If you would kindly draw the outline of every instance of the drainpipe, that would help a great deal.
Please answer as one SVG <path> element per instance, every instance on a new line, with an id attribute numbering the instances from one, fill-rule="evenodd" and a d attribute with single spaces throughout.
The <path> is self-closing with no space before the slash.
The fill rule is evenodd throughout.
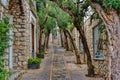
<path id="1" fill-rule="evenodd" d="M 9 48 L 9 69 L 12 70 L 13 68 L 13 42 L 11 39 L 9 42 L 10 47 Z M 9 31 L 10 37 L 12 39 L 13 39 L 13 29 L 11 27 Z M 10 16 L 10 20 L 9 23 L 12 24 L 13 22 L 13 16 Z"/>

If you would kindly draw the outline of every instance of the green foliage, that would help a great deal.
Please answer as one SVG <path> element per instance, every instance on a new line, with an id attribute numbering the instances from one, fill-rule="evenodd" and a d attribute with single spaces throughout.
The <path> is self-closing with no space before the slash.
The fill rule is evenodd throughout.
<path id="1" fill-rule="evenodd" d="M 76 1 L 74 0 L 59 0 L 59 2 L 61 5 L 62 6 L 65 8 L 68 8 L 72 13 L 76 13 L 77 10 L 76 5 Z"/>
<path id="2" fill-rule="evenodd" d="M 6 50 L 9 46 L 8 43 L 9 40 L 11 40 L 9 35 L 8 32 L 11 27 L 11 25 L 9 23 L 9 18 L 8 17 L 4 17 L 6 18 L 2 18 L 4 19 L 0 21 L 0 80 L 3 80 L 8 78 L 9 76 L 9 72 L 5 69 L 5 65 L 6 59 L 5 61 L 4 56 L 6 56 L 7 53 Z"/>
<path id="3" fill-rule="evenodd" d="M 41 58 L 29 58 L 28 60 L 28 64 L 40 64 L 41 62 Z"/>
<path id="4" fill-rule="evenodd" d="M 112 8 L 119 11 L 120 9 L 120 0 L 91 0 L 94 2 L 98 3 L 103 7 L 104 7 L 105 10 L 105 7 L 108 8 Z M 108 7 L 106 7 L 106 6 L 107 6 Z"/>
<path id="5" fill-rule="evenodd" d="M 43 28 L 43 24 L 47 14 L 46 1 L 44 0 L 36 0 L 37 4 L 36 3 L 37 9 L 37 15 L 39 19 L 39 24 L 41 28 Z"/>
<path id="6" fill-rule="evenodd" d="M 113 8 L 117 10 L 120 10 L 120 0 L 104 0 L 104 2 L 108 7 Z"/>
<path id="7" fill-rule="evenodd" d="M 56 22 L 55 18 L 49 16 L 46 22 L 45 26 L 44 31 L 50 33 L 52 29 L 54 29 L 56 26 Z"/>
<path id="8" fill-rule="evenodd" d="M 62 10 L 60 8 L 59 10 L 57 9 L 58 14 L 57 17 L 57 21 L 59 28 L 63 30 L 66 29 L 68 24 L 71 23 L 72 23 L 72 19 L 70 15 Z"/>
<path id="9" fill-rule="evenodd" d="M 48 0 L 43 1 L 45 0 L 37 0 L 37 11 L 39 19 L 40 26 L 41 24 L 42 26 L 41 27 L 45 26 L 44 27 L 44 32 L 46 33 L 47 32 L 51 32 L 51 30 L 53 34 L 55 30 L 54 30 L 56 26 L 56 19 L 57 21 L 57 22 L 60 28 L 63 29 L 67 28 L 68 23 L 71 23 L 72 21 L 71 16 L 70 18 L 69 14 L 65 13 L 61 8 L 60 9 L 58 5 Z M 60 0 L 59 3 L 65 7 L 65 4 L 67 8 L 69 5 L 69 4 L 73 4 L 71 6 L 71 11 L 75 12 L 73 11 L 76 9 L 72 8 L 76 6 L 75 5 L 72 1 L 72 0 L 67 1 L 69 0 Z M 46 15 L 48 15 L 48 17 L 44 25 L 42 25 L 44 22 L 44 18 L 45 20 Z M 69 8 L 70 10 L 70 7 Z"/>
<path id="10" fill-rule="evenodd" d="M 56 8 L 57 6 L 55 3 L 48 1 L 49 6 L 50 5 L 48 9 L 48 15 L 54 18 L 58 17 L 57 16 Z"/>
<path id="11" fill-rule="evenodd" d="M 74 29 L 74 25 L 72 24 L 68 24 L 67 28 L 70 30 L 73 30 Z"/>

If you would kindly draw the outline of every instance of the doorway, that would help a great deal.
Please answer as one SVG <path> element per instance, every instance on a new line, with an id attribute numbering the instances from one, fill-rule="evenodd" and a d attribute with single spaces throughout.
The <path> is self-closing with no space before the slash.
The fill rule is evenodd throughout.
<path id="1" fill-rule="evenodd" d="M 35 56 L 35 52 L 34 45 L 35 47 L 34 42 L 34 26 L 35 25 L 31 24 L 32 31 L 31 36 L 32 34 L 32 55 L 33 59 Z"/>

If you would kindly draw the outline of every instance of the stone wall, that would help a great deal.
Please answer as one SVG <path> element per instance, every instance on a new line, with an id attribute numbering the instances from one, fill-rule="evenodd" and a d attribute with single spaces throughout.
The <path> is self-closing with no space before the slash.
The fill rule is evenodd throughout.
<path id="1" fill-rule="evenodd" d="M 79 33 L 75 27 L 72 32 L 72 35 L 75 35 L 73 37 L 75 41 L 75 43 L 79 51 Z"/>
<path id="2" fill-rule="evenodd" d="M 92 24 L 90 24 L 90 19 L 86 20 L 84 27 L 85 25 L 85 33 L 87 40 L 91 55 L 93 62 L 94 67 L 95 65 L 95 73 L 100 75 L 102 77 L 107 78 L 109 74 L 109 69 L 108 71 L 109 64 L 109 60 L 108 62 L 109 58 L 108 53 L 107 46 L 104 46 L 104 52 L 103 50 L 104 54 L 104 60 L 102 60 L 94 59 L 93 48 L 93 27 L 97 26 L 98 22 L 96 19 L 96 21 L 92 21 Z"/>
<path id="3" fill-rule="evenodd" d="M 15 25 L 13 32 L 14 32 L 13 41 L 13 68 L 16 70 L 23 69 L 27 69 L 27 59 L 29 58 L 30 48 L 30 33 L 29 35 L 30 31 L 29 33 L 30 30 L 29 25 L 30 27 L 29 22 L 29 9 L 28 0 L 12 0 L 10 1 L 10 5 L 9 7 L 11 15 L 13 15 L 13 22 Z"/>

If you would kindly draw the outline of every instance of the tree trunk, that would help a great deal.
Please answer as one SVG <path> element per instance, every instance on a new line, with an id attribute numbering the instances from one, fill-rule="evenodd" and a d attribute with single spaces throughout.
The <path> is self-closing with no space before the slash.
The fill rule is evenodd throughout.
<path id="1" fill-rule="evenodd" d="M 70 39 L 72 44 L 75 51 L 76 58 L 77 64 L 80 64 L 81 62 L 79 53 L 75 43 L 73 38 L 70 32 L 71 31 L 65 30 L 68 35 Z"/>
<path id="2" fill-rule="evenodd" d="M 46 46 L 47 34 L 45 33 L 44 45 L 44 51 L 46 51 Z"/>
<path id="3" fill-rule="evenodd" d="M 50 33 L 46 33 L 45 35 L 45 39 L 44 46 L 45 53 L 47 53 L 47 52 L 49 45 L 48 46 L 49 42 L 49 37 Z"/>
<path id="4" fill-rule="evenodd" d="M 63 31 L 62 35 L 63 37 L 63 47 L 66 48 L 66 44 L 65 46 L 66 42 L 65 36 Z"/>
<path id="5" fill-rule="evenodd" d="M 87 59 L 88 72 L 88 76 L 94 76 L 94 66 L 92 65 L 92 61 L 91 56 L 87 42 L 86 37 L 84 33 L 84 31 L 80 25 L 79 26 L 79 22 L 74 22 L 75 27 L 76 27 L 79 32 L 81 39 L 81 40 L 83 44 L 84 52 L 86 53 Z"/>
<path id="6" fill-rule="evenodd" d="M 64 44 L 63 43 L 62 31 L 60 29 L 60 33 L 61 41 L 61 46 L 63 47 Z"/>
<path id="7" fill-rule="evenodd" d="M 48 33 L 47 37 L 46 48 L 47 50 L 49 47 L 49 39 L 50 33 Z"/>
<path id="8" fill-rule="evenodd" d="M 65 42 L 65 48 L 68 52 L 69 49 L 67 37 L 66 31 L 64 31 L 65 40 L 64 38 Z"/>
<path id="9" fill-rule="evenodd" d="M 109 80 L 119 80 L 120 78 L 120 64 L 119 66 L 120 62 L 120 19 L 118 14 L 116 13 L 118 12 L 112 9 L 106 9 L 108 10 L 107 13 L 105 13 L 101 6 L 99 4 L 95 3 L 93 3 L 91 2 L 92 7 L 95 8 L 96 11 L 99 15 L 106 27 L 108 36 L 109 44 L 109 51 L 110 55 L 109 60 L 109 71 L 110 69 L 109 74 Z"/>
<path id="10" fill-rule="evenodd" d="M 40 29 L 40 33 L 39 42 L 39 53 L 43 52 L 42 51 L 42 29 Z"/>

